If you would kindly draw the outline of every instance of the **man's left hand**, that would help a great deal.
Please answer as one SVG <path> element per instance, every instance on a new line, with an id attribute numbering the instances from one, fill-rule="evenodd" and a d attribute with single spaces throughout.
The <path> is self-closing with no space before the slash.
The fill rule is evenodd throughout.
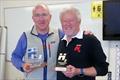
<path id="1" fill-rule="evenodd" d="M 65 76 L 70 78 L 74 77 L 74 76 L 79 74 L 80 73 L 80 69 L 78 68 L 73 67 L 75 66 L 69 65 L 67 67 L 67 71 L 63 72 Z"/>

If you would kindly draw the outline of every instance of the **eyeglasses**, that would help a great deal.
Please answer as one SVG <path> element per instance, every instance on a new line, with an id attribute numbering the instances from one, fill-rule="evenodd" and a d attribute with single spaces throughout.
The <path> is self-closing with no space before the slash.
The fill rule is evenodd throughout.
<path id="1" fill-rule="evenodd" d="M 34 14 L 35 17 L 40 17 L 41 16 L 45 17 L 49 15 L 50 14 L 44 13 L 40 14 Z"/>

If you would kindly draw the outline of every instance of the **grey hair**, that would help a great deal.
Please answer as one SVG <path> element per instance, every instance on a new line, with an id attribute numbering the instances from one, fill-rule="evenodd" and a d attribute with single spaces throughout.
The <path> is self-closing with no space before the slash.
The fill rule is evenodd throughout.
<path id="1" fill-rule="evenodd" d="M 81 21 L 81 16 L 79 10 L 71 6 L 70 7 L 64 8 L 63 9 L 60 13 L 60 19 L 62 19 L 62 17 L 65 13 L 70 12 L 76 13 L 74 14 L 76 15 L 78 20 Z"/>
<path id="2" fill-rule="evenodd" d="M 42 7 L 47 10 L 49 14 L 50 14 L 50 13 L 49 9 L 47 5 L 43 3 L 39 3 L 41 4 L 38 4 L 33 8 L 32 13 L 34 13 L 34 11 L 40 7 Z"/>

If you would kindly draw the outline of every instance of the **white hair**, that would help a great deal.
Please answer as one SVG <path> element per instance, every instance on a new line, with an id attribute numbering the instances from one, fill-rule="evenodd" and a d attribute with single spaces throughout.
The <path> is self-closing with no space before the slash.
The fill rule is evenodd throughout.
<path id="1" fill-rule="evenodd" d="M 64 14 L 70 12 L 76 13 L 74 14 L 76 15 L 78 20 L 80 21 L 81 20 L 81 16 L 79 10 L 71 6 L 70 7 L 64 8 L 63 9 L 60 14 L 60 20 Z"/>

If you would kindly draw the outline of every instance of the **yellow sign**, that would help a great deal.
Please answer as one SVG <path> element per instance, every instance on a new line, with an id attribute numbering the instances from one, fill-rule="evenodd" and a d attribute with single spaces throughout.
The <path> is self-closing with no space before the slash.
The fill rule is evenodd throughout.
<path id="1" fill-rule="evenodd" d="M 103 2 L 101 1 L 94 1 L 96 2 L 92 2 L 92 9 L 91 14 L 92 18 L 97 18 L 95 19 L 102 18 L 103 14 Z"/>

